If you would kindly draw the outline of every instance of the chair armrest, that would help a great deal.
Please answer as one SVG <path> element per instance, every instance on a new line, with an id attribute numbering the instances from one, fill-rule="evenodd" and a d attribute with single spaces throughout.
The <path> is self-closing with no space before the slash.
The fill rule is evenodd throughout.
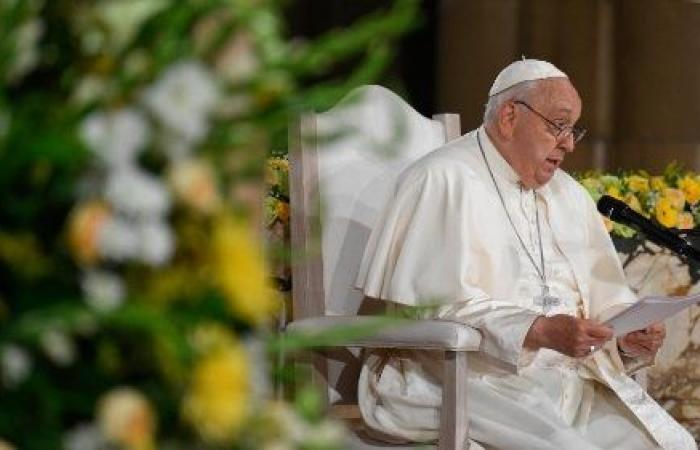
<path id="1" fill-rule="evenodd" d="M 369 348 L 433 349 L 453 351 L 478 351 L 481 340 L 481 336 L 478 331 L 462 323 L 438 320 L 415 320 L 397 319 L 388 323 L 380 322 L 381 317 L 365 316 L 318 316 L 291 322 L 287 326 L 287 331 L 309 334 L 328 332 L 340 327 L 367 329 L 370 335 L 357 338 L 351 338 L 340 345 L 327 345 L 334 346 Z M 373 326 L 380 327 L 378 331 L 373 331 Z"/>

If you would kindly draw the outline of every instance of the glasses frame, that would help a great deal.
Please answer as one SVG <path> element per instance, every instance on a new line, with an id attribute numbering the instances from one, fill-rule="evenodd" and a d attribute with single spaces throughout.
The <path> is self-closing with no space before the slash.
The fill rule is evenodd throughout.
<path id="1" fill-rule="evenodd" d="M 513 103 L 523 105 L 530 111 L 536 115 L 552 127 L 558 131 L 554 136 L 557 140 L 566 138 L 572 134 L 574 143 L 575 144 L 579 143 L 587 133 L 587 129 L 576 125 L 571 126 L 569 125 L 560 125 L 548 118 L 524 101 L 520 100 L 514 100 Z"/>

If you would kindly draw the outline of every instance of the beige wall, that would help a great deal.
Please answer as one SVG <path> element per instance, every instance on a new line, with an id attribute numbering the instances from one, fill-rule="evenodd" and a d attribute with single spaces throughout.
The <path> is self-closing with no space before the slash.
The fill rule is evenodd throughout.
<path id="1" fill-rule="evenodd" d="M 589 129 L 589 135 L 567 162 L 567 169 L 614 168 L 660 170 L 674 159 L 700 171 L 700 3 L 678 0 L 442 0 L 440 8 L 437 110 L 461 113 L 464 130 L 471 129 L 480 123 L 487 90 L 498 71 L 508 63 L 523 56 L 550 60 L 571 76 L 584 101 L 584 112 L 580 122 Z"/>

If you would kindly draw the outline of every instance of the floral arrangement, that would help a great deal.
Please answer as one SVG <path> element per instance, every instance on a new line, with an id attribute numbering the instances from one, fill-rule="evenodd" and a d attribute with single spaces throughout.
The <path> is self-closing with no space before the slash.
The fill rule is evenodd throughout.
<path id="1" fill-rule="evenodd" d="M 299 391 L 292 402 L 272 399 L 275 367 L 268 349 L 276 348 L 273 323 L 283 303 L 270 278 L 271 269 L 260 232 L 283 233 L 288 217 L 285 157 L 266 158 L 285 145 L 288 115 L 297 110 L 327 108 L 354 86 L 374 81 L 388 64 L 393 42 L 416 21 L 417 1 L 401 0 L 346 29 L 335 30 L 312 41 L 286 38 L 282 2 L 271 0 L 51 0 L 0 0 L 0 321 L 0 448 L 87 450 L 109 448 L 146 450 L 157 448 L 324 449 L 342 446 L 343 428 L 322 416 L 311 391 Z M 326 75 L 342 60 L 352 73 L 340 79 Z M 263 208 L 264 178 L 273 188 Z"/>
<path id="2" fill-rule="evenodd" d="M 700 222 L 700 175 L 683 169 L 675 164 L 670 164 L 662 175 L 652 176 L 643 171 L 627 173 L 616 175 L 591 172 L 579 176 L 578 180 L 586 189 L 595 202 L 605 194 L 623 201 L 634 210 L 666 227 L 688 230 L 694 229 Z M 624 238 L 635 237 L 636 231 L 623 225 L 612 222 L 606 217 L 602 217 L 608 230 L 612 235 Z"/>

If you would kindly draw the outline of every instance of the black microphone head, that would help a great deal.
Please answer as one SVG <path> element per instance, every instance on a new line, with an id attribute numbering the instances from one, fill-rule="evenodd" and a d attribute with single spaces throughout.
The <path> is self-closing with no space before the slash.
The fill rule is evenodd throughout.
<path id="1" fill-rule="evenodd" d="M 607 195 L 603 195 L 597 202 L 597 208 L 600 213 L 614 220 L 617 217 L 619 217 L 619 213 L 626 211 L 631 208 L 625 203 L 611 196 Z"/>

